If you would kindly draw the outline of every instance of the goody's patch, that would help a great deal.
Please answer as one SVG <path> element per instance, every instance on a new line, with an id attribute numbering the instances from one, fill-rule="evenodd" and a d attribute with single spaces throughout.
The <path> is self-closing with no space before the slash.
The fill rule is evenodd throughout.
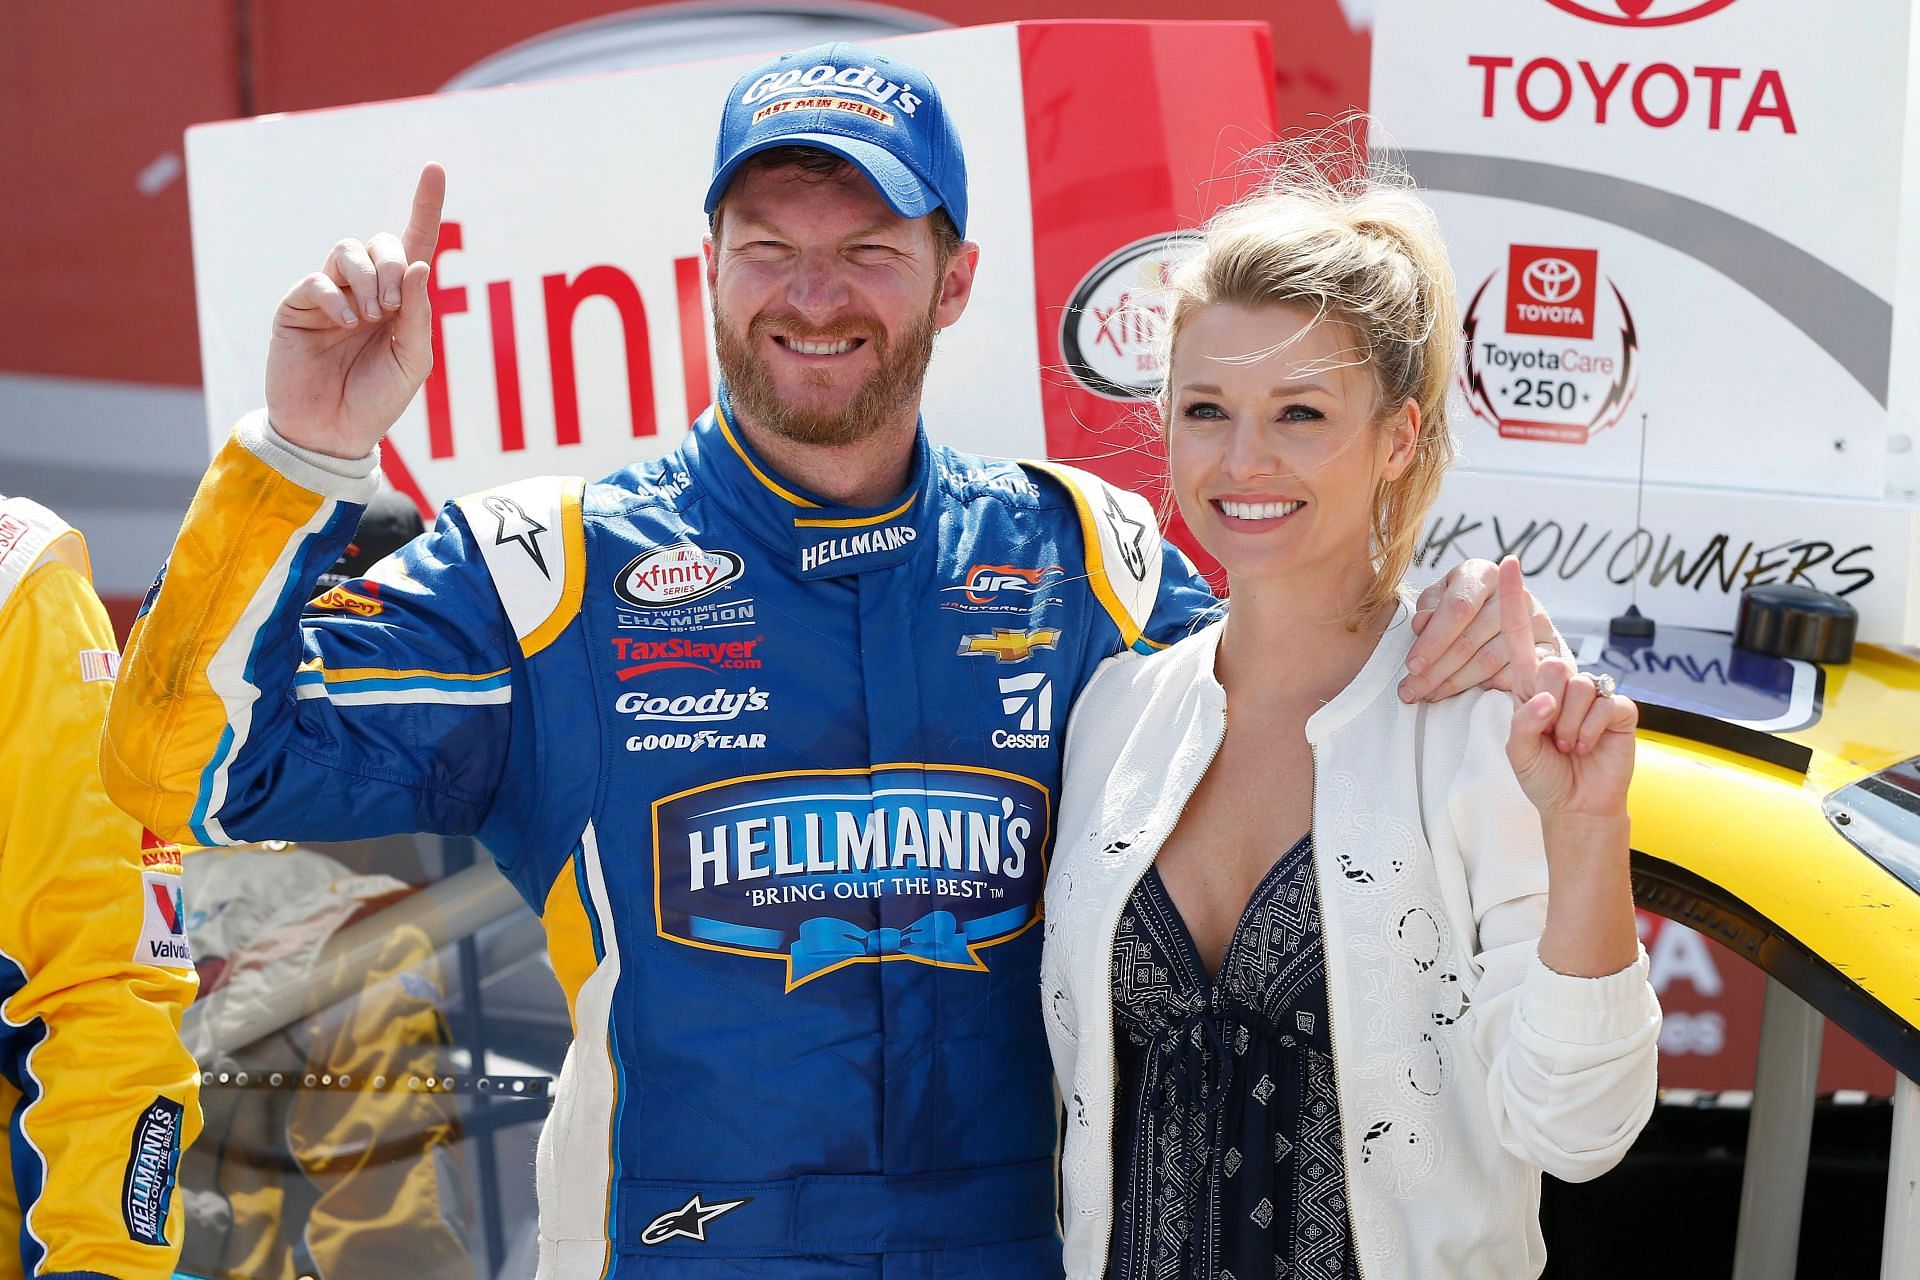
<path id="1" fill-rule="evenodd" d="M 165 1097 L 156 1097 L 135 1123 L 123 1183 L 123 1217 L 130 1240 L 159 1247 L 168 1244 L 164 1232 L 177 1171 L 184 1106 Z"/>
<path id="2" fill-rule="evenodd" d="M 167 968 L 192 969 L 193 963 L 187 932 L 182 890 L 182 877 L 175 871 L 143 870 L 141 891 L 145 922 L 133 956 L 134 961 Z"/>
<path id="3" fill-rule="evenodd" d="M 969 766 L 898 764 L 860 769 L 786 772 L 735 778 L 670 795 L 653 803 L 657 928 L 661 937 L 695 947 L 784 962 L 787 990 L 850 965 L 896 959 L 981 972 L 988 967 L 982 951 L 1021 934 L 1038 919 L 1052 802 L 1046 787 L 1016 774 Z"/>

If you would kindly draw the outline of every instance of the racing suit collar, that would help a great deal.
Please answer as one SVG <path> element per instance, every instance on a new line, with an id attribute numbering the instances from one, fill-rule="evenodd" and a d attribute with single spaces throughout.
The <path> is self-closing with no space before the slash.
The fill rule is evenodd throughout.
<path id="1" fill-rule="evenodd" d="M 846 576 L 899 565 L 911 557 L 926 538 L 930 518 L 931 452 L 923 423 L 917 423 L 912 469 L 907 485 L 895 499 L 872 509 L 846 508 L 811 494 L 781 478 L 756 455 L 734 423 L 724 395 L 693 427 L 700 444 L 698 456 L 708 483 L 716 484 L 730 498 L 730 513 L 771 550 L 789 556 L 792 572 L 803 580 Z"/>

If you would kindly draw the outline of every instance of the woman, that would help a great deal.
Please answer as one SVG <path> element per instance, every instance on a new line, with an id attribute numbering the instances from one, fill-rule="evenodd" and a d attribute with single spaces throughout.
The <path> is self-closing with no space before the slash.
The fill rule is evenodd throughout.
<path id="1" fill-rule="evenodd" d="M 1520 1276 L 1540 1272 L 1539 1170 L 1581 1181 L 1616 1164 L 1651 1113 L 1659 1014 L 1633 924 L 1625 802 L 1636 708 L 1556 656 L 1539 660 L 1522 616 L 1502 617 L 1516 693 L 1473 692 L 1433 706 L 1403 705 L 1391 685 L 1413 638 L 1403 573 L 1451 455 L 1444 400 L 1456 357 L 1458 309 L 1433 215 L 1407 191 L 1374 182 L 1290 184 L 1218 216 L 1176 287 L 1162 413 L 1174 495 L 1190 530 L 1227 571 L 1231 607 L 1224 619 L 1157 655 L 1112 658 L 1082 695 L 1070 726 L 1059 844 L 1049 880 L 1042 998 L 1068 1121 L 1063 1161 L 1067 1271 L 1078 1278 L 1333 1276 Z"/>

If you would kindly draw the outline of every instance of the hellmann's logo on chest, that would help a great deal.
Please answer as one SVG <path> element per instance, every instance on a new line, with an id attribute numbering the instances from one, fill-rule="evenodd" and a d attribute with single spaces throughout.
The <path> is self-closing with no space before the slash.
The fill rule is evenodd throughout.
<path id="1" fill-rule="evenodd" d="M 732 779 L 666 797 L 654 804 L 657 925 L 661 937 L 695 947 L 786 962 L 787 990 L 851 964 L 897 960 L 984 972 L 983 949 L 1021 934 L 1037 917 L 1051 817 L 1048 790 L 1019 775 L 968 766 L 890 765 L 858 770 L 798 771 Z"/>
<path id="2" fill-rule="evenodd" d="M 910 525 L 890 525 L 846 535 L 829 537 L 800 549 L 800 572 L 807 574 L 833 563 L 879 553 L 895 552 L 915 541 L 917 530 Z"/>

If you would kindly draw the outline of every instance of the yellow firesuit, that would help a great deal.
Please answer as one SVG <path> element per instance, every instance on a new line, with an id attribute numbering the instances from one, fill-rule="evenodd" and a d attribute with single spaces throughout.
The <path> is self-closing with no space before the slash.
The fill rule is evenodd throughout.
<path id="1" fill-rule="evenodd" d="M 132 1280 L 166 1280 L 179 1253 L 183 1220 L 173 1192 L 180 1151 L 199 1132 L 198 1073 L 178 1034 L 180 1018 L 197 987 L 183 916 L 179 849 L 152 839 L 107 799 L 97 767 L 98 740 L 118 663 L 111 626 L 92 588 L 84 541 L 49 511 L 23 498 L 0 499 L 0 1117 L 8 1131 L 0 1150 L 0 1280 L 47 1276 Z"/>

